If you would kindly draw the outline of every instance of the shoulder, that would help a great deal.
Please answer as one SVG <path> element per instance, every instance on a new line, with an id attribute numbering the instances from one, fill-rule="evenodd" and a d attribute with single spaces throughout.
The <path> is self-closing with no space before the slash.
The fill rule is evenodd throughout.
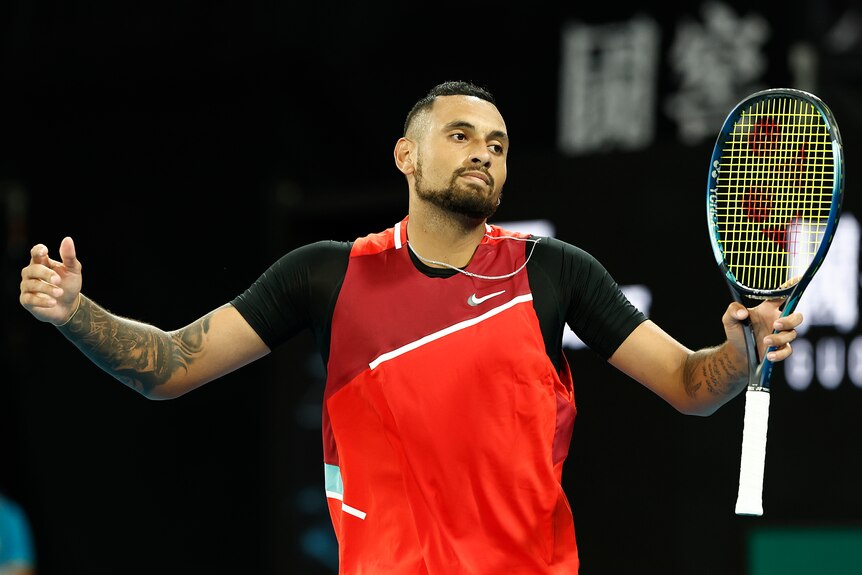
<path id="1" fill-rule="evenodd" d="M 304 291 L 304 286 L 311 284 L 322 286 L 339 282 L 343 276 L 347 267 L 352 242 L 325 240 L 304 245 L 291 250 L 283 255 L 259 276 L 242 297 L 245 297 L 251 293 L 263 293 L 269 297 L 279 293 Z"/>
<path id="2" fill-rule="evenodd" d="M 552 237 L 542 236 L 534 236 L 538 241 L 535 246 L 533 258 L 540 267 L 555 267 L 560 266 L 571 271 L 593 266 L 602 267 L 600 262 L 591 254 L 585 250 L 570 243 Z"/>
<path id="3" fill-rule="evenodd" d="M 285 254 L 282 258 L 291 257 L 298 259 L 302 259 L 316 257 L 337 257 L 349 254 L 353 242 L 330 240 L 321 240 L 298 247 Z"/>
<path id="4" fill-rule="evenodd" d="M 346 263 L 350 253 L 352 242 L 329 240 L 321 240 L 291 250 L 279 258 L 272 267 L 276 270 L 280 270 L 313 269 L 319 267 L 329 267 L 340 262 Z"/>

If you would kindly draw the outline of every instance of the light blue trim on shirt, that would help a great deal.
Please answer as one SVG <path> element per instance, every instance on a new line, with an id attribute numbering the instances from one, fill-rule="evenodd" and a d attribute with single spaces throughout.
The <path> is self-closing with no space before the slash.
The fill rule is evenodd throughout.
<path id="1" fill-rule="evenodd" d="M 327 493 L 335 493 L 343 496 L 344 490 L 343 483 L 339 467 L 324 463 L 325 481 L 325 489 Z"/>

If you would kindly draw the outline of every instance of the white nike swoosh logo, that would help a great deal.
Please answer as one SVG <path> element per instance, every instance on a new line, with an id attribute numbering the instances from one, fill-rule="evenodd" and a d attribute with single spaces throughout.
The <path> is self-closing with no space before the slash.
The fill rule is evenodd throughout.
<path id="1" fill-rule="evenodd" d="M 473 306 L 477 306 L 489 299 L 505 293 L 505 289 L 501 291 L 496 292 L 480 297 L 476 297 L 476 294 L 474 293 L 469 296 L 467 300 L 468 305 Z"/>

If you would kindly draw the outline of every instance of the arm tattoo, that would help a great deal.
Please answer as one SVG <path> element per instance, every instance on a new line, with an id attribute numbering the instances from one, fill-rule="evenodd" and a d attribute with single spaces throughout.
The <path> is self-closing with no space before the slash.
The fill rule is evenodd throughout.
<path id="1" fill-rule="evenodd" d="M 188 371 L 189 366 L 201 355 L 205 339 L 210 326 L 211 314 L 176 332 L 168 333 L 152 326 L 122 318 L 110 313 L 82 295 L 80 307 L 70 321 L 58 329 L 98 366 L 131 388 L 145 395 L 149 394 L 154 388 L 165 383 L 179 370 Z"/>
<path id="2" fill-rule="evenodd" d="M 691 355 L 686 362 L 684 377 L 684 383 L 686 394 L 694 400 L 697 396 L 698 392 L 704 385 L 710 394 L 716 396 L 736 393 L 743 386 L 747 383 L 747 365 L 739 365 L 731 359 L 725 346 L 698 351 Z"/>

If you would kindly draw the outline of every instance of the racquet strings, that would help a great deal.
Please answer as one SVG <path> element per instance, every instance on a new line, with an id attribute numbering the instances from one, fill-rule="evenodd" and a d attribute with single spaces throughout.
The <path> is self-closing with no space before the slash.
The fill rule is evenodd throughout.
<path id="1" fill-rule="evenodd" d="M 807 270 L 824 239 L 829 220 L 835 174 L 832 141 L 828 126 L 817 109 L 806 101 L 789 97 L 775 97 L 756 101 L 743 110 L 727 135 L 719 162 L 714 219 L 719 247 L 728 270 L 739 284 L 757 290 L 777 290 Z"/>

